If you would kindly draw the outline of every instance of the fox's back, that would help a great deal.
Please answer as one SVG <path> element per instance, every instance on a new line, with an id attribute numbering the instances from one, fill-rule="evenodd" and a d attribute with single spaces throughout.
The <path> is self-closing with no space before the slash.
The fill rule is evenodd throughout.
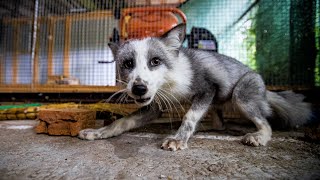
<path id="1" fill-rule="evenodd" d="M 230 97 L 233 88 L 238 81 L 243 75 L 252 70 L 240 62 L 235 59 L 218 53 L 201 50 L 182 48 L 181 51 L 187 57 L 192 69 L 194 73 L 193 82 L 193 87 L 191 87 L 193 91 L 204 91 L 213 90 L 217 91 L 217 97 L 221 99 L 226 99 Z"/>

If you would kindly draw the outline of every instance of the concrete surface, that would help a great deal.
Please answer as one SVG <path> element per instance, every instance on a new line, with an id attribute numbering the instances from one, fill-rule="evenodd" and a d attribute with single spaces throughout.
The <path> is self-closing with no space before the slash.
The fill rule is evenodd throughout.
<path id="1" fill-rule="evenodd" d="M 189 149 L 175 152 L 165 151 L 159 148 L 162 139 L 169 133 L 161 130 L 168 128 L 172 132 L 171 125 L 155 125 L 135 131 L 126 133 L 120 136 L 105 140 L 89 141 L 81 140 L 75 137 L 61 136 L 50 136 L 42 134 L 35 134 L 32 128 L 36 123 L 32 121 L 1 121 L 0 126 L 0 179 L 129 179 L 236 179 L 320 179 L 320 145 L 302 141 L 303 134 L 298 132 L 275 132 L 272 141 L 265 147 L 253 147 L 245 146 L 240 143 L 240 136 L 234 136 L 230 135 L 244 132 L 233 130 L 227 135 L 223 132 L 198 132 L 189 143 Z"/>

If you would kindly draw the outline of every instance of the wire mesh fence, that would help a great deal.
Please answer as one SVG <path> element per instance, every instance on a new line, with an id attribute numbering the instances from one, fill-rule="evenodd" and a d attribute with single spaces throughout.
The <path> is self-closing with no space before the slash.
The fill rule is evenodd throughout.
<path id="1" fill-rule="evenodd" d="M 117 90 L 116 75 L 116 68 L 111 52 L 107 44 L 111 41 L 115 42 L 124 41 L 131 38 L 140 38 L 148 36 L 158 36 L 164 33 L 179 23 L 186 22 L 188 35 L 184 46 L 217 51 L 238 59 L 260 73 L 270 88 L 280 89 L 311 88 L 320 85 L 319 70 L 319 31 L 319 2 L 315 0 L 174 0 L 41 0 L 14 0 L 12 1 L 0 1 L 0 33 L 0 92 L 112 92 Z"/>

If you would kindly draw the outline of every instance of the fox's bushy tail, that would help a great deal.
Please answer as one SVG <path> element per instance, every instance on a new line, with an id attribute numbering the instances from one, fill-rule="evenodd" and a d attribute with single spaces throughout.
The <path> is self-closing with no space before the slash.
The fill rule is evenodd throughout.
<path id="1" fill-rule="evenodd" d="M 291 128 L 298 127 L 307 123 L 307 122 L 311 117 L 312 115 L 311 104 L 306 102 L 303 102 L 304 98 L 305 98 L 304 95 L 294 93 L 293 91 L 273 92 L 267 91 L 267 99 L 270 104 L 272 109 L 273 109 L 273 116 L 270 121 L 270 122 L 273 127 L 284 128 Z"/>

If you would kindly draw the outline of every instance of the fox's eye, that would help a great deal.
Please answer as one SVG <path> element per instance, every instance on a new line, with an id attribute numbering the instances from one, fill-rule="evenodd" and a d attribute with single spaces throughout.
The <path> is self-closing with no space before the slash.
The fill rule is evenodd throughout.
<path id="1" fill-rule="evenodd" d="M 157 66 L 161 65 L 162 63 L 162 61 L 157 57 L 155 57 L 151 59 L 150 64 L 150 65 L 154 67 Z"/>
<path id="2" fill-rule="evenodd" d="M 127 59 L 129 60 L 125 60 L 123 63 L 123 67 L 127 69 L 132 69 L 133 67 L 133 60 L 131 59 Z"/>

